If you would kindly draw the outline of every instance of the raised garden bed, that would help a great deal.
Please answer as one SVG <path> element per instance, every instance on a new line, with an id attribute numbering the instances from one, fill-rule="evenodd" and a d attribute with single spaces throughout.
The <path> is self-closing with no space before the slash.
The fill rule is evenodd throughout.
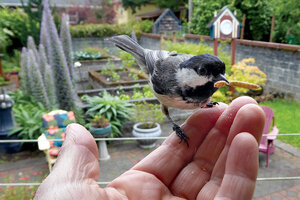
<path id="1" fill-rule="evenodd" d="M 128 95 L 131 97 L 132 97 L 134 93 L 134 89 L 136 91 L 142 92 L 143 88 L 148 85 L 146 84 L 142 84 L 144 85 L 135 86 L 137 85 L 131 86 L 114 87 L 106 88 L 95 89 L 85 90 L 80 90 L 77 92 L 78 96 L 88 95 L 91 96 L 101 96 L 101 94 L 103 91 L 107 91 L 108 92 L 112 95 L 114 96 L 123 94 Z M 144 101 L 154 103 L 158 103 L 158 101 L 156 97 L 147 97 L 143 96 L 143 97 L 136 99 L 132 99 L 126 100 L 133 103 L 135 102 L 139 102 Z"/>
<path id="2" fill-rule="evenodd" d="M 104 87 L 112 87 L 116 86 L 127 85 L 142 84 L 147 83 L 148 79 L 149 78 L 145 75 L 139 72 L 138 70 L 125 68 L 123 69 L 118 68 L 114 70 L 118 75 L 121 78 L 118 80 L 114 81 L 112 75 L 107 75 L 103 73 L 103 70 L 105 69 L 93 70 L 89 70 L 89 75 L 92 79 L 100 84 Z M 129 75 L 129 73 L 135 74 L 138 79 L 136 80 Z"/>

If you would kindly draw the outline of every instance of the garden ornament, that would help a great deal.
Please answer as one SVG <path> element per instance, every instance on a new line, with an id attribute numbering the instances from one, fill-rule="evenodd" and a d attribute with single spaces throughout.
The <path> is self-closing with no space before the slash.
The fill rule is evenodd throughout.
<path id="1" fill-rule="evenodd" d="M 133 55 L 141 69 L 149 75 L 149 84 L 153 92 L 160 102 L 161 103 L 162 111 L 173 124 L 173 128 L 180 140 L 180 144 L 183 140 L 189 147 L 188 138 L 181 128 L 172 120 L 167 109 L 170 107 L 181 109 L 194 109 L 207 106 L 210 107 L 217 104 L 216 102 L 210 102 L 213 94 L 220 87 L 224 86 L 223 82 L 216 87 L 215 84 L 220 81 L 230 84 L 225 77 L 225 64 L 218 57 L 209 54 L 197 55 L 192 55 L 184 54 L 162 50 L 153 50 L 145 49 L 127 35 L 119 35 L 108 39 L 121 49 Z"/>

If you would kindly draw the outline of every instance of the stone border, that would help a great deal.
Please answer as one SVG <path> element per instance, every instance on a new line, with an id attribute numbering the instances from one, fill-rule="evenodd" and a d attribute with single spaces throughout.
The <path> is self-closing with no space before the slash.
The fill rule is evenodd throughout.
<path id="1" fill-rule="evenodd" d="M 275 142 L 275 146 L 293 155 L 293 156 L 300 157 L 300 149 L 297 148 L 292 146 L 292 145 L 285 143 L 281 142 L 280 140 L 276 139 Z M 293 137 L 295 137 L 294 135 Z"/>

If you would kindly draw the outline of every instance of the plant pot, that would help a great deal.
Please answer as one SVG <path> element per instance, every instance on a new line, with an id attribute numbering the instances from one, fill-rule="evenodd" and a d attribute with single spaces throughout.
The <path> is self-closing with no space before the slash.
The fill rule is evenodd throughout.
<path id="1" fill-rule="evenodd" d="M 141 125 L 145 123 L 137 123 L 133 126 L 133 130 L 132 132 L 133 136 L 140 138 L 155 137 L 159 137 L 161 134 L 161 129 L 159 124 L 158 123 L 154 123 L 156 124 L 156 127 L 148 129 L 140 128 Z M 156 139 L 150 140 L 137 140 L 137 143 L 138 141 L 140 147 L 146 149 L 155 147 L 155 145 Z"/>
<path id="2" fill-rule="evenodd" d="M 106 136 L 110 135 L 111 131 L 111 125 L 108 126 L 104 128 L 95 128 L 90 126 L 89 129 L 93 136 L 96 137 L 108 137 Z"/>
<path id="3" fill-rule="evenodd" d="M 13 102 L 8 95 L 4 94 L 0 94 L 0 140 L 10 140 L 21 139 L 16 135 L 9 136 L 11 130 L 15 125 L 13 117 L 12 106 L 13 106 Z M 0 146 L 0 152 L 9 153 L 15 153 L 20 151 L 22 147 L 22 143 L 17 143 L 13 142 L 15 143 L 1 143 Z"/>

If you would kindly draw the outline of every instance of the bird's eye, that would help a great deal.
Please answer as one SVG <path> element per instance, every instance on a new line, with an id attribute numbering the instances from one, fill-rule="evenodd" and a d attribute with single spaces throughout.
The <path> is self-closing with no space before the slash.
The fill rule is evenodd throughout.
<path id="1" fill-rule="evenodd" d="M 197 71 L 198 74 L 201 75 L 206 75 L 207 74 L 207 70 L 204 68 L 198 68 Z"/>

